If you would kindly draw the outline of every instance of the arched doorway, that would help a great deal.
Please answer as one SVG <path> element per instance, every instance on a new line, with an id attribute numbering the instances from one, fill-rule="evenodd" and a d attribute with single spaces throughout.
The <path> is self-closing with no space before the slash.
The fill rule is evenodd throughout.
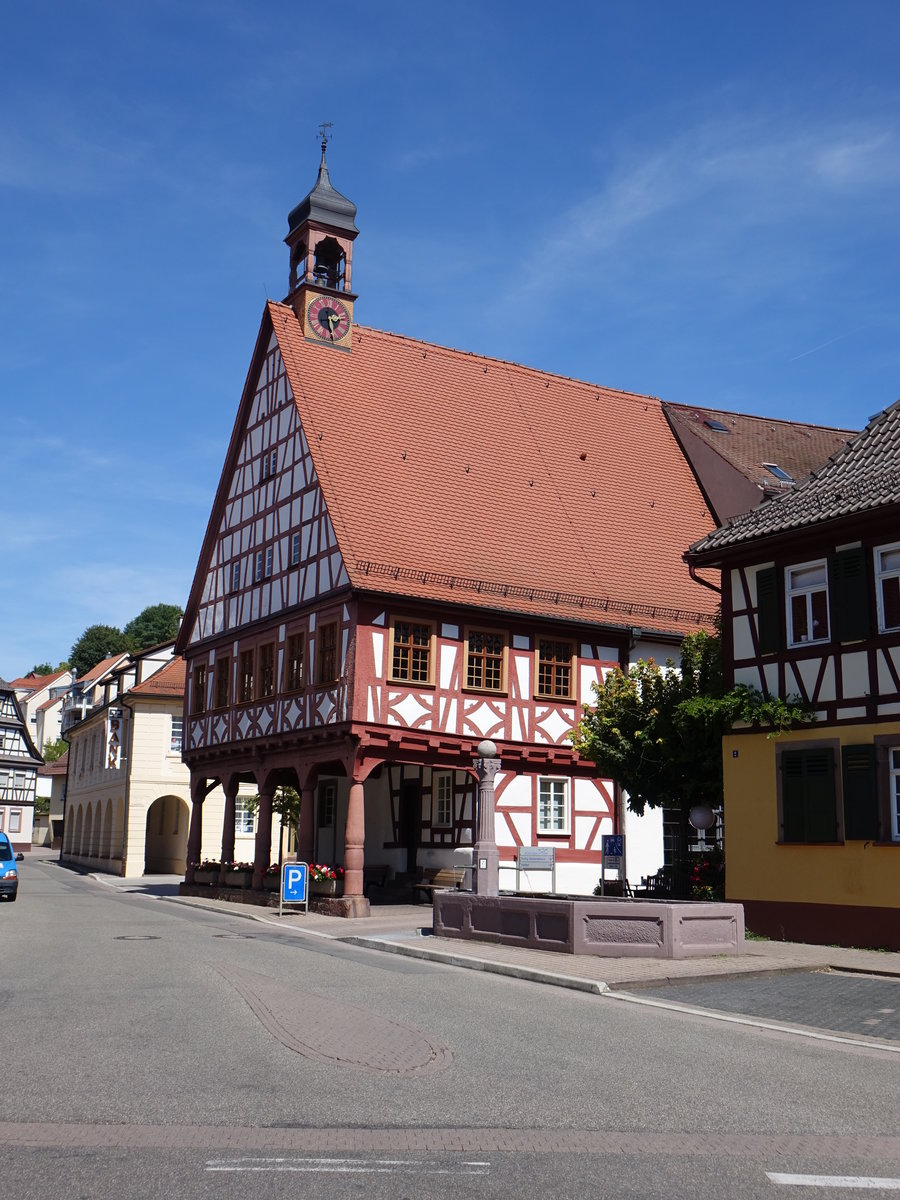
<path id="1" fill-rule="evenodd" d="M 148 810 L 146 825 L 144 865 L 144 874 L 185 874 L 189 819 L 188 805 L 177 796 L 169 795 L 156 799 Z"/>

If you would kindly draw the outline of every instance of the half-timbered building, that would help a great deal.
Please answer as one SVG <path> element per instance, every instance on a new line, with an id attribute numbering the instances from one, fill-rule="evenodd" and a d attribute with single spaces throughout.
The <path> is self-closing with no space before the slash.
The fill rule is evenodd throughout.
<path id="1" fill-rule="evenodd" d="M 33 742 L 13 685 L 0 680 L 0 831 L 5 832 L 16 851 L 25 851 L 31 848 L 35 804 L 37 771 L 43 761 Z"/>
<path id="2" fill-rule="evenodd" d="M 900 401 L 874 418 L 851 443 L 787 496 L 741 516 L 692 546 L 687 558 L 694 569 L 721 568 L 723 585 L 723 646 L 729 680 L 754 686 L 771 696 L 799 695 L 815 708 L 816 722 L 773 740 L 765 730 L 736 730 L 724 743 L 728 899 L 743 901 L 749 927 L 778 937 L 900 948 L 900 541 Z"/>
<path id="3" fill-rule="evenodd" d="M 288 782 L 302 793 L 299 856 L 344 864 L 347 897 L 362 896 L 364 861 L 401 873 L 461 862 L 473 844 L 476 748 L 487 737 L 498 746 L 496 837 L 505 887 L 521 846 L 555 847 L 558 889 L 589 891 L 598 879 L 602 834 L 625 829 L 623 798 L 572 752 L 567 736 L 602 672 L 644 656 L 668 657 L 687 631 L 711 626 L 719 597 L 690 578 L 680 552 L 714 521 L 657 401 L 356 325 L 350 284 L 356 208 L 331 186 L 324 150 L 317 185 L 289 217 L 290 289 L 284 303 L 267 303 L 177 644 L 187 663 L 184 757 L 190 768 L 194 818 L 188 859 L 197 860 L 204 796 L 219 782 L 226 792 L 222 855 L 226 858 L 238 785 L 251 780 L 261 796 L 255 885 L 264 869 L 273 789 Z M 644 822 L 655 838 L 652 869 L 659 865 L 661 818 Z M 629 874 L 641 870 L 639 837 L 630 846 Z"/>

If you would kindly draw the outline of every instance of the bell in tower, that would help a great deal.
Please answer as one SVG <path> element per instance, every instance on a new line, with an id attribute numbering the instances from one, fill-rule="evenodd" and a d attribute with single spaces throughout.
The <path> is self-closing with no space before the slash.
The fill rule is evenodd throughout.
<path id="1" fill-rule="evenodd" d="M 285 302 L 293 307 L 307 339 L 350 350 L 354 295 L 351 290 L 352 244 L 358 233 L 355 223 L 356 206 L 332 186 L 326 160 L 329 122 L 321 127 L 321 160 L 316 184 L 307 196 L 289 213 L 289 232 L 285 240 L 290 250 L 290 289 Z"/>

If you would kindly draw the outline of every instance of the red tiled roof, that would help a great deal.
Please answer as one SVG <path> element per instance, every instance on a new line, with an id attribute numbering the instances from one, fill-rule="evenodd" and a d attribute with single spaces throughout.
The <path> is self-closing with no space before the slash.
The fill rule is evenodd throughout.
<path id="1" fill-rule="evenodd" d="M 147 695 L 183 697 L 185 688 L 185 662 L 183 658 L 177 656 L 172 661 L 139 684 L 129 690 L 129 695 Z"/>
<path id="2" fill-rule="evenodd" d="M 40 705 L 38 707 L 36 711 L 45 711 L 57 704 L 62 704 L 65 698 L 64 693 L 55 697 L 49 698 Z"/>
<path id="3" fill-rule="evenodd" d="M 664 402 L 663 408 L 675 422 L 698 437 L 760 487 L 772 491 L 785 489 L 763 463 L 779 465 L 798 484 L 832 455 L 840 451 L 855 434 L 855 430 L 847 430 L 714 409 Z M 726 431 L 713 429 L 706 423 L 711 420 L 726 426 Z"/>
<path id="4" fill-rule="evenodd" d="M 68 759 L 68 748 L 59 759 L 44 764 L 38 768 L 37 774 L 43 776 L 65 775 L 67 773 Z"/>
<path id="5" fill-rule="evenodd" d="M 609 389 L 363 327 L 355 329 L 351 354 L 306 342 L 292 308 L 270 302 L 268 309 L 351 583 L 361 589 L 576 619 L 671 630 L 693 627 L 716 609 L 714 594 L 694 583 L 680 557 L 714 522 L 656 398 Z"/>
<path id="6" fill-rule="evenodd" d="M 98 663 L 80 678 L 80 682 L 93 682 L 100 678 L 116 665 L 128 656 L 127 652 L 121 652 L 105 658 Z"/>
<path id="7" fill-rule="evenodd" d="M 16 690 L 23 690 L 38 691 L 51 684 L 65 674 L 65 669 L 46 675 L 37 675 L 32 673 L 27 676 L 14 680 L 10 681 L 8 686 Z"/>

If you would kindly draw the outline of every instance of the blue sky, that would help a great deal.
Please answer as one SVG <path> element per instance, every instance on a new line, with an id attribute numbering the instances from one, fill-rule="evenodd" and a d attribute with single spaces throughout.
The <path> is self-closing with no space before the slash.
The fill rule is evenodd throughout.
<path id="1" fill-rule="evenodd" d="M 287 286 L 286 215 L 316 180 L 319 122 L 333 121 L 329 160 L 333 183 L 359 206 L 353 275 L 359 322 L 670 400 L 856 428 L 900 394 L 900 84 L 896 65 L 900 12 L 895 0 L 591 3 L 490 2 L 301 4 L 182 0 L 32 2 L 6 11 L 0 49 L 0 384 L 4 481 L 0 510 L 0 675 L 11 678 L 43 660 L 58 662 L 90 623 L 124 624 L 149 603 L 185 603 L 266 296 L 281 300 Z"/>

